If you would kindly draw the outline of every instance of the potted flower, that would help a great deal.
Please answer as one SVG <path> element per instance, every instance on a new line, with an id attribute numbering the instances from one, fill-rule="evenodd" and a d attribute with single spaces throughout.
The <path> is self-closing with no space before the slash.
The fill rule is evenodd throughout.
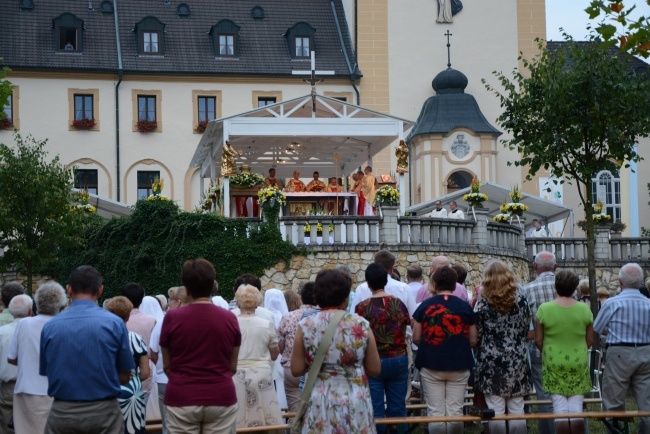
<path id="1" fill-rule="evenodd" d="M 77 193 L 75 199 L 80 203 L 72 207 L 74 211 L 83 213 L 92 214 L 96 212 L 96 208 L 88 203 L 90 198 L 90 196 L 87 190 L 84 190 Z"/>
<path id="2" fill-rule="evenodd" d="M 608 225 L 611 221 L 611 216 L 607 214 L 593 214 L 592 217 L 596 226 L 603 226 Z"/>
<path id="3" fill-rule="evenodd" d="M 3 117 L 1 118 L 0 119 L 0 130 L 4 129 L 8 129 L 12 127 L 13 125 L 13 119 L 8 117 Z"/>
<path id="4" fill-rule="evenodd" d="M 248 188 L 256 186 L 264 183 L 265 179 L 262 174 L 245 171 L 242 172 L 234 176 L 230 176 L 230 182 L 233 187 L 238 188 Z"/>
<path id="5" fill-rule="evenodd" d="M 399 205 L 400 193 L 393 187 L 389 185 L 384 185 L 376 191 L 375 196 L 374 203 L 377 207 L 377 205 L 391 206 L 395 206 Z"/>
<path id="6" fill-rule="evenodd" d="M 195 129 L 195 132 L 199 133 L 203 133 L 207 127 L 208 123 L 207 119 L 206 121 L 200 121 Z"/>
<path id="7" fill-rule="evenodd" d="M 507 214 L 502 213 L 495 215 L 493 218 L 494 221 L 500 223 L 509 223 L 510 215 L 511 214 Z"/>
<path id="8" fill-rule="evenodd" d="M 157 127 L 157 121 L 155 120 L 151 121 L 144 119 L 140 119 L 137 123 L 137 128 L 139 132 L 144 133 L 149 133 L 154 131 Z"/>
<path id="9" fill-rule="evenodd" d="M 616 221 L 610 225 L 610 231 L 612 234 L 619 235 L 626 229 L 627 225 L 620 220 L 621 219 L 616 219 Z"/>
<path id="10" fill-rule="evenodd" d="M 464 195 L 463 200 L 467 202 L 471 208 L 483 208 L 482 203 L 483 202 L 488 200 L 488 196 L 480 192 L 481 185 L 477 178 L 473 178 L 471 184 L 470 189 L 470 193 Z"/>
<path id="11" fill-rule="evenodd" d="M 82 119 L 75 119 L 72 123 L 72 127 L 73 127 L 80 130 L 89 130 L 95 127 L 96 123 L 95 119 L 91 118 L 84 118 Z"/>

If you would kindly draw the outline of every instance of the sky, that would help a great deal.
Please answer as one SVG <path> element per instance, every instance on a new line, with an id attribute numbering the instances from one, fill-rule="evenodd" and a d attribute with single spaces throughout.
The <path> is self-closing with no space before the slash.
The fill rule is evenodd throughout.
<path id="1" fill-rule="evenodd" d="M 561 27 L 576 40 L 584 40 L 588 32 L 586 28 L 590 22 L 594 27 L 599 21 L 599 17 L 602 21 L 602 15 L 594 20 L 590 20 L 584 9 L 589 6 L 591 0 L 546 0 L 547 36 L 547 40 L 563 40 L 562 35 L 559 29 Z M 627 7 L 634 5 L 637 6 L 634 12 L 634 18 L 642 15 L 646 16 L 650 15 L 650 8 L 645 0 L 628 0 L 623 3 Z"/>

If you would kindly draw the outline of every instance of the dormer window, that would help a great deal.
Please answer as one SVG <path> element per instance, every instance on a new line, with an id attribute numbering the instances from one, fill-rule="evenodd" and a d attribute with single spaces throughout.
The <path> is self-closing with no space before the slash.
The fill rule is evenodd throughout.
<path id="1" fill-rule="evenodd" d="M 294 59 L 309 59 L 311 51 L 315 51 L 314 37 L 316 29 L 312 27 L 307 23 L 303 22 L 299 22 L 287 30 L 285 36 L 288 42 L 291 56 Z"/>
<path id="2" fill-rule="evenodd" d="M 215 57 L 235 57 L 239 56 L 239 34 L 240 26 L 229 20 L 222 20 L 214 26 L 211 29 L 209 33 L 213 39 Z"/>
<path id="3" fill-rule="evenodd" d="M 53 26 L 55 34 L 55 48 L 57 51 L 72 52 L 78 52 L 82 50 L 83 21 L 77 18 L 74 14 L 68 13 L 64 13 L 53 20 Z"/>
<path id="4" fill-rule="evenodd" d="M 139 54 L 144 55 L 160 55 L 164 54 L 164 32 L 165 24 L 164 24 L 154 17 L 147 17 L 136 24 L 135 30 L 137 37 Z"/>

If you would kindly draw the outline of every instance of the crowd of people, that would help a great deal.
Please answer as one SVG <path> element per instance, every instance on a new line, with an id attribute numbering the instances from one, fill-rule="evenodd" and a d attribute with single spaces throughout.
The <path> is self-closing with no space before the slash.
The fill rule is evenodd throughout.
<path id="1" fill-rule="evenodd" d="M 104 289 L 99 271 L 86 265 L 72 271 L 65 290 L 56 282 L 41 284 L 32 301 L 19 283 L 5 283 L 0 294 L 5 308 L 0 315 L 0 433 L 145 433 L 148 400 L 158 405 L 165 433 L 233 433 L 236 428 L 284 425 L 283 410 L 299 413 L 294 422 L 303 433 L 384 433 L 387 426 L 374 423 L 377 418 L 407 416 L 406 404 L 411 395 L 420 392 L 429 416 L 462 416 L 469 384 L 477 402 L 499 414 L 524 414 L 525 398 L 533 393 L 553 404 L 538 412 L 581 413 L 584 395 L 592 391 L 588 350 L 598 335 L 606 335 L 607 354 L 602 383 L 603 410 L 622 410 L 630 387 L 639 410 L 650 411 L 650 301 L 639 289 L 644 283 L 644 272 L 638 264 L 625 264 L 619 271 L 620 294 L 602 300 L 595 320 L 589 305 L 581 302 L 580 278 L 570 270 L 558 270 L 553 253 L 539 252 L 534 261 L 535 281 L 522 285 L 506 263 L 494 258 L 485 264 L 481 284 L 472 289 L 464 286 L 467 270 L 443 256 L 432 257 L 428 283 L 423 284 L 423 268 L 414 264 L 406 268 L 406 283 L 401 281 L 394 254 L 381 249 L 365 270 L 365 281 L 352 291 L 353 278 L 345 265 L 319 271 L 314 282 L 304 283 L 299 293 L 269 289 L 263 292 L 260 278 L 251 274 L 239 275 L 234 284 L 234 299 L 230 303 L 219 295 L 213 264 L 203 259 L 188 260 L 181 269 L 181 285 L 170 288 L 165 296 L 147 296 L 139 283 L 128 283 L 119 295 L 97 303 Z M 585 433 L 584 419 L 538 420 L 539 433 Z M 489 433 L 526 434 L 526 420 L 489 421 Z M 429 423 L 429 433 L 463 433 L 463 422 Z M 650 419 L 640 418 L 638 433 L 650 433 Z"/>

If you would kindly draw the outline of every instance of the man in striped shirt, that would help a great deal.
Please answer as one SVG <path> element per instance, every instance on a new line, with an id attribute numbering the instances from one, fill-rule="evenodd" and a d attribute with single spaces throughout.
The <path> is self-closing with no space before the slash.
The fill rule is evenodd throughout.
<path id="1" fill-rule="evenodd" d="M 533 268 L 538 277 L 533 281 L 524 286 L 522 292 L 528 303 L 532 313 L 531 318 L 535 318 L 538 309 L 541 304 L 555 300 L 556 295 L 555 286 L 555 272 L 557 265 L 555 255 L 551 252 L 543 251 L 538 253 L 535 257 Z M 550 400 L 550 396 L 543 390 L 542 377 L 542 357 L 541 353 L 534 344 L 534 336 L 532 322 L 529 337 L 529 350 L 531 365 L 531 374 L 536 393 L 537 400 Z M 554 422 L 550 420 L 538 420 L 538 430 L 540 434 L 556 434 Z M 540 405 L 536 407 L 538 413 L 544 413 L 554 411 L 552 405 Z"/>
<path id="2" fill-rule="evenodd" d="M 644 276 L 642 268 L 638 264 L 628 263 L 622 267 L 619 273 L 619 283 L 622 291 L 618 296 L 608 299 L 602 306 L 593 326 L 595 331 L 600 334 L 607 334 L 607 345 L 609 346 L 603 379 L 602 394 L 604 410 L 609 411 L 624 410 L 628 386 L 631 386 L 639 411 L 650 411 L 650 300 L 641 294 L 638 288 L 643 284 Z M 640 418 L 638 433 L 650 433 L 650 418 Z"/>

